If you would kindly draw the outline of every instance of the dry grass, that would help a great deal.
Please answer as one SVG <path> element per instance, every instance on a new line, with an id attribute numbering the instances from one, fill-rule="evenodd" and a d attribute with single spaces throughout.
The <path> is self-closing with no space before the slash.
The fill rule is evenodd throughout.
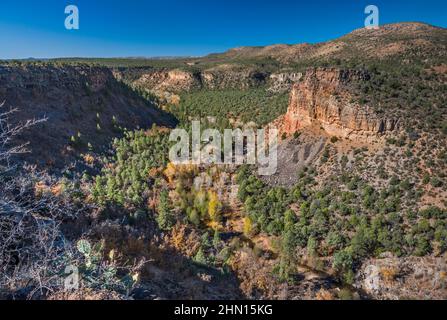
<path id="1" fill-rule="evenodd" d="M 398 276 L 400 271 L 395 267 L 382 267 L 380 271 L 381 276 L 386 283 L 391 283 L 395 281 Z"/>

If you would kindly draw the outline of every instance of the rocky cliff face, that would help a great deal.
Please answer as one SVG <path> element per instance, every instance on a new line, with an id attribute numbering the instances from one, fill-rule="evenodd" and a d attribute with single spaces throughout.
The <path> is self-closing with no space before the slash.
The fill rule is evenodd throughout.
<path id="1" fill-rule="evenodd" d="M 109 69 L 101 67 L 77 66 L 59 66 L 51 64 L 21 65 L 4 64 L 0 66 L 0 103 L 6 102 L 2 110 L 19 109 L 10 116 L 13 122 L 23 122 L 29 119 L 48 118 L 46 122 L 25 132 L 19 142 L 30 142 L 31 153 L 24 155 L 26 161 L 47 168 L 60 168 L 73 161 L 80 152 L 87 151 L 87 146 L 89 142 L 95 150 L 107 148 L 112 138 L 120 133 L 119 126 L 130 129 L 141 128 L 150 128 L 154 123 L 167 126 L 176 124 L 174 119 L 164 113 L 143 99 L 117 80 Z M 80 150 L 74 150 L 70 145 L 72 136 L 79 137 Z"/>
<path id="2" fill-rule="evenodd" d="M 247 89 L 257 87 L 264 85 L 268 82 L 268 74 L 265 72 L 261 72 L 251 68 L 241 68 L 231 65 L 224 64 L 217 67 L 203 71 L 200 75 L 202 80 L 203 88 L 210 89 L 219 89 L 219 90 L 228 88 L 239 89 Z"/>
<path id="3" fill-rule="evenodd" d="M 125 70 L 115 71 L 115 76 L 119 79 L 123 79 L 135 86 L 155 92 L 170 92 L 174 93 L 183 92 L 188 92 L 197 89 L 219 90 L 228 89 L 246 89 L 255 88 L 266 85 L 270 87 L 272 92 L 280 92 L 289 91 L 293 83 L 301 78 L 301 73 L 285 73 L 271 74 L 259 71 L 253 68 L 245 68 L 230 64 L 223 64 L 212 68 L 195 72 L 177 69 L 169 70 L 169 69 Z M 135 72 L 133 76 L 128 75 Z"/>
<path id="4" fill-rule="evenodd" d="M 201 80 L 199 76 L 193 74 L 193 73 L 180 70 L 151 70 L 147 72 L 142 74 L 140 78 L 133 82 L 134 85 L 144 88 L 156 91 L 170 91 L 174 92 L 183 91 L 189 91 L 196 88 L 200 88 L 201 84 Z"/>
<path id="5" fill-rule="evenodd" d="M 361 104 L 353 100 L 352 90 L 354 82 L 363 81 L 368 81 L 370 77 L 366 72 L 345 70 L 317 68 L 308 70 L 301 81 L 292 86 L 288 112 L 274 123 L 282 133 L 289 135 L 306 127 L 317 126 L 323 129 L 331 136 L 344 137 L 377 135 L 397 129 L 399 125 L 399 120 L 376 114 L 371 106 Z"/>

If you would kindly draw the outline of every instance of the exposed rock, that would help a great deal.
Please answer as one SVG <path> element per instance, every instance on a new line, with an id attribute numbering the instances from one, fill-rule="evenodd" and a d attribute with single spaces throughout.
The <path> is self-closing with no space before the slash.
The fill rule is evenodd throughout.
<path id="1" fill-rule="evenodd" d="M 198 72 L 185 71 L 177 69 L 171 70 L 165 70 L 149 69 L 141 74 L 136 80 L 130 79 L 131 83 L 136 86 L 147 89 L 153 92 L 160 92 L 164 91 L 173 92 L 188 92 L 197 89 L 225 89 L 229 88 L 238 89 L 246 89 L 260 86 L 266 83 L 268 77 L 267 73 L 257 71 L 251 68 L 242 68 L 231 65 L 224 64 L 217 67 Z M 116 71 L 117 77 L 123 78 L 123 74 Z"/>
<path id="2" fill-rule="evenodd" d="M 364 273 L 363 288 L 368 292 L 372 293 L 376 293 L 379 292 L 382 287 L 381 282 L 382 281 L 379 267 L 378 267 L 374 265 L 369 265 L 365 268 Z"/>
<path id="3" fill-rule="evenodd" d="M 326 144 L 327 140 L 324 136 L 314 136 L 311 134 L 303 134 L 297 139 L 291 138 L 279 144 L 277 152 L 277 170 L 274 175 L 261 177 L 262 179 L 270 185 L 275 186 L 291 187 L 298 181 L 298 172 L 305 167 L 314 164 L 318 159 Z"/>
<path id="4" fill-rule="evenodd" d="M 156 91 L 171 91 L 175 92 L 182 91 L 189 91 L 195 88 L 200 88 L 201 84 L 201 78 L 189 72 L 175 69 L 177 70 L 152 70 L 149 72 L 145 73 L 137 80 L 133 84 L 137 86 L 142 87 Z"/>
<path id="5" fill-rule="evenodd" d="M 447 257 L 407 257 L 399 258 L 391 256 L 386 258 L 374 259 L 370 259 L 365 261 L 357 274 L 355 286 L 364 291 L 373 298 L 378 299 L 447 299 Z"/>
<path id="6" fill-rule="evenodd" d="M 270 81 L 271 85 L 269 89 L 269 91 L 276 93 L 279 92 L 279 93 L 286 92 L 290 91 L 295 83 L 299 82 L 302 78 L 304 74 L 300 73 L 290 72 L 292 73 L 279 73 L 271 74 L 270 77 Z"/>
<path id="7" fill-rule="evenodd" d="M 360 104 L 353 100 L 351 84 L 355 81 L 369 81 L 369 76 L 366 72 L 358 71 L 317 68 L 308 70 L 303 79 L 292 88 L 288 110 L 286 114 L 273 123 L 281 132 L 290 135 L 306 127 L 317 126 L 325 130 L 329 135 L 339 137 L 362 136 L 378 135 L 398 128 L 399 120 L 377 115 L 371 106 Z"/>

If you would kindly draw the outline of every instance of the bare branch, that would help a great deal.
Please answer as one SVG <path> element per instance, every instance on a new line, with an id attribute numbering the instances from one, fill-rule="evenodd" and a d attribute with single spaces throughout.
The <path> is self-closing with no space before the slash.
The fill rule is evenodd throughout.
<path id="1" fill-rule="evenodd" d="M 10 124 L 9 117 L 18 111 L 18 109 L 12 109 L 0 113 L 0 162 L 6 162 L 8 168 L 10 157 L 14 155 L 21 154 L 29 152 L 29 151 L 26 147 L 28 143 L 16 146 L 10 146 L 13 139 L 19 135 L 24 131 L 40 123 L 47 121 L 46 117 L 40 119 L 36 119 L 28 120 L 23 123 L 19 123 L 15 125 Z M 4 102 L 0 104 L 0 111 L 4 106 Z"/>
<path id="2" fill-rule="evenodd" d="M 13 138 L 35 125 L 47 119 L 31 120 L 14 125 L 10 124 L 9 117 L 18 111 L 14 108 L 0 114 L 0 291 L 9 290 L 13 292 L 20 288 L 28 290 L 28 298 L 32 298 L 36 294 L 43 294 L 61 286 L 59 275 L 60 270 L 64 270 L 64 265 L 66 258 L 72 251 L 72 247 L 66 240 L 61 230 L 61 224 L 68 219 L 73 219 L 86 208 L 85 204 L 76 202 L 68 196 L 52 192 L 53 188 L 57 186 L 59 181 L 44 172 L 37 172 L 35 167 L 16 168 L 20 167 L 10 159 L 12 155 L 26 152 L 26 144 L 18 145 L 12 145 Z M 44 186 L 43 190 L 39 190 L 36 186 Z"/>

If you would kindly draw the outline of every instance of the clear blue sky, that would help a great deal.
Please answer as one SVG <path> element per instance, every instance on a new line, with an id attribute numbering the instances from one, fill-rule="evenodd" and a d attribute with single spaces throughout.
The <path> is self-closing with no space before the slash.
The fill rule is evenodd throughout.
<path id="1" fill-rule="evenodd" d="M 447 28 L 447 0 L 259 0 L 128 0 L 124 1 L 112 0 L 0 0 L 0 59 L 36 57 L 40 58 L 77 56 L 88 57 L 165 56 L 203 55 L 214 52 L 220 52 L 232 47 L 281 43 L 321 42 L 338 37 L 362 26 L 365 18 L 363 11 L 367 4 L 376 4 L 380 10 L 380 23 L 411 21 L 421 21 Z M 80 12 L 80 30 L 69 31 L 64 28 L 65 15 L 64 10 L 67 4 L 78 5 Z"/>

